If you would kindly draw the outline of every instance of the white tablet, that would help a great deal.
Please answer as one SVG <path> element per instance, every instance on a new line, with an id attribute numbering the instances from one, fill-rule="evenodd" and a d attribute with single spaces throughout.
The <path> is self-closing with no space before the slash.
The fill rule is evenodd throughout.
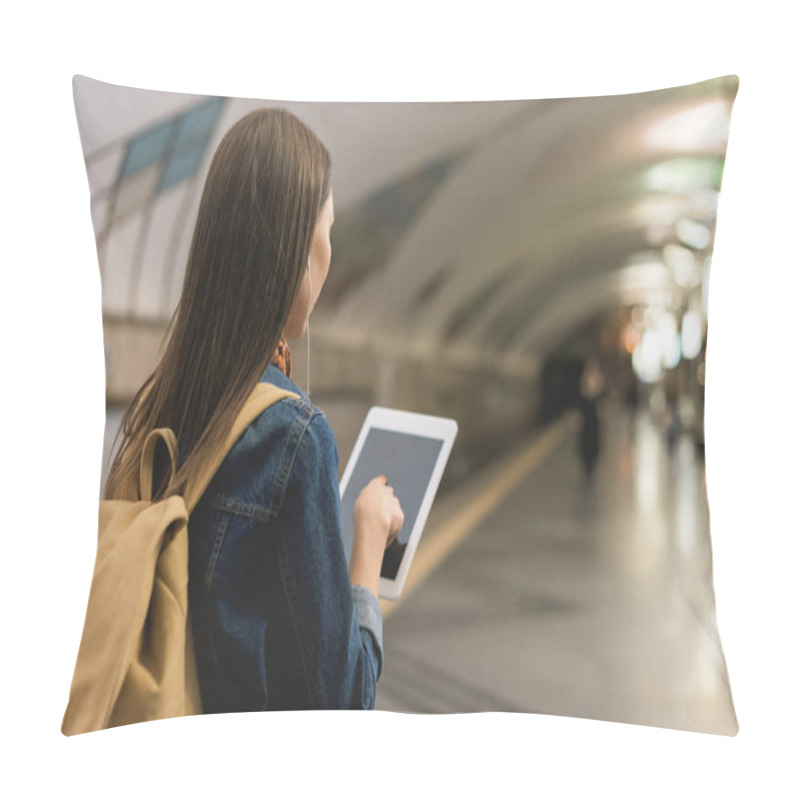
<path id="1" fill-rule="evenodd" d="M 458 429 L 455 420 L 373 406 L 368 413 L 340 482 L 342 530 L 348 564 L 353 548 L 353 516 L 354 504 L 364 487 L 377 476 L 385 474 L 401 505 L 404 515 L 404 524 L 397 537 L 387 549 L 382 564 L 379 590 L 381 598 L 396 599 L 400 596 L 407 574 L 436 493 Z"/>

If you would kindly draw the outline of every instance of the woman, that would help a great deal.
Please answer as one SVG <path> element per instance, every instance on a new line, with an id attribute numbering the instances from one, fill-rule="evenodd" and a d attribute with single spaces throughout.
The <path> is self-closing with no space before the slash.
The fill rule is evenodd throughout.
<path id="1" fill-rule="evenodd" d="M 144 439 L 155 427 L 170 426 L 178 435 L 181 465 L 170 488 L 179 492 L 224 439 L 253 387 L 260 379 L 295 392 L 299 398 L 285 398 L 263 412 L 234 445 L 189 519 L 189 598 L 201 693 L 205 712 L 322 708 L 372 708 L 382 665 L 382 619 L 377 597 L 382 553 L 403 525 L 403 512 L 384 475 L 373 479 L 361 492 L 354 511 L 354 544 L 348 568 L 340 531 L 337 446 L 326 418 L 293 382 L 287 341 L 302 336 L 327 275 L 331 257 L 330 230 L 334 220 L 330 153 L 308 127 L 285 109 L 260 109 L 239 120 L 224 136 L 213 158 L 202 195 L 181 296 L 162 360 L 131 404 L 121 426 L 122 441 L 106 485 L 106 497 L 114 497 L 135 474 Z"/>

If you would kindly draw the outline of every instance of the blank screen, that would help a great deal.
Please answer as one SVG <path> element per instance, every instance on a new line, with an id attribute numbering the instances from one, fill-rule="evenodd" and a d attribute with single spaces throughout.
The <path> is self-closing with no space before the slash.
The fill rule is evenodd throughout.
<path id="1" fill-rule="evenodd" d="M 381 571 L 382 577 L 391 579 L 395 578 L 443 444 L 444 440 L 376 428 L 370 428 L 360 455 L 351 475 L 341 503 L 343 541 L 348 563 L 352 552 L 353 540 L 353 516 L 354 504 L 364 487 L 373 479 L 381 474 L 386 474 L 388 481 L 399 501 L 404 514 L 404 524 L 396 539 L 385 553 Z"/>

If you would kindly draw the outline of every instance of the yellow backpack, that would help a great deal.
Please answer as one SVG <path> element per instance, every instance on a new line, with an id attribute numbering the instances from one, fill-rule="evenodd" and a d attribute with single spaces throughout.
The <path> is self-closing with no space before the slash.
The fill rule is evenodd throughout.
<path id="1" fill-rule="evenodd" d="M 176 435 L 168 427 L 152 431 L 145 442 L 140 463 L 138 497 L 100 501 L 98 547 L 83 631 L 67 707 L 61 729 L 65 736 L 143 721 L 198 714 L 202 711 L 188 608 L 188 517 L 231 448 L 253 420 L 277 400 L 296 394 L 267 383 L 257 384 L 237 418 L 225 444 L 196 481 L 187 486 L 185 494 L 152 501 L 153 465 L 157 443 L 166 443 L 170 458 L 170 467 L 174 477 L 178 453 Z"/>

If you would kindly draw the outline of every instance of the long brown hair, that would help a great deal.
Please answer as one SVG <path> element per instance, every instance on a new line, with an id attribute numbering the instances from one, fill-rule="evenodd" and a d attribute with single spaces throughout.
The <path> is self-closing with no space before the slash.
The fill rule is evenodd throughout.
<path id="1" fill-rule="evenodd" d="M 314 133 L 294 115 L 279 107 L 255 110 L 237 121 L 223 137 L 213 157 L 205 184 L 192 240 L 180 300 L 169 327 L 167 344 L 158 366 L 136 394 L 124 416 L 116 442 L 118 446 L 105 487 L 105 498 L 123 497 L 137 478 L 141 451 L 148 432 L 159 427 L 171 427 L 188 455 L 169 487 L 169 494 L 183 492 L 188 481 L 222 444 L 247 397 L 271 361 L 304 276 L 316 220 L 330 190 L 331 155 Z"/>

